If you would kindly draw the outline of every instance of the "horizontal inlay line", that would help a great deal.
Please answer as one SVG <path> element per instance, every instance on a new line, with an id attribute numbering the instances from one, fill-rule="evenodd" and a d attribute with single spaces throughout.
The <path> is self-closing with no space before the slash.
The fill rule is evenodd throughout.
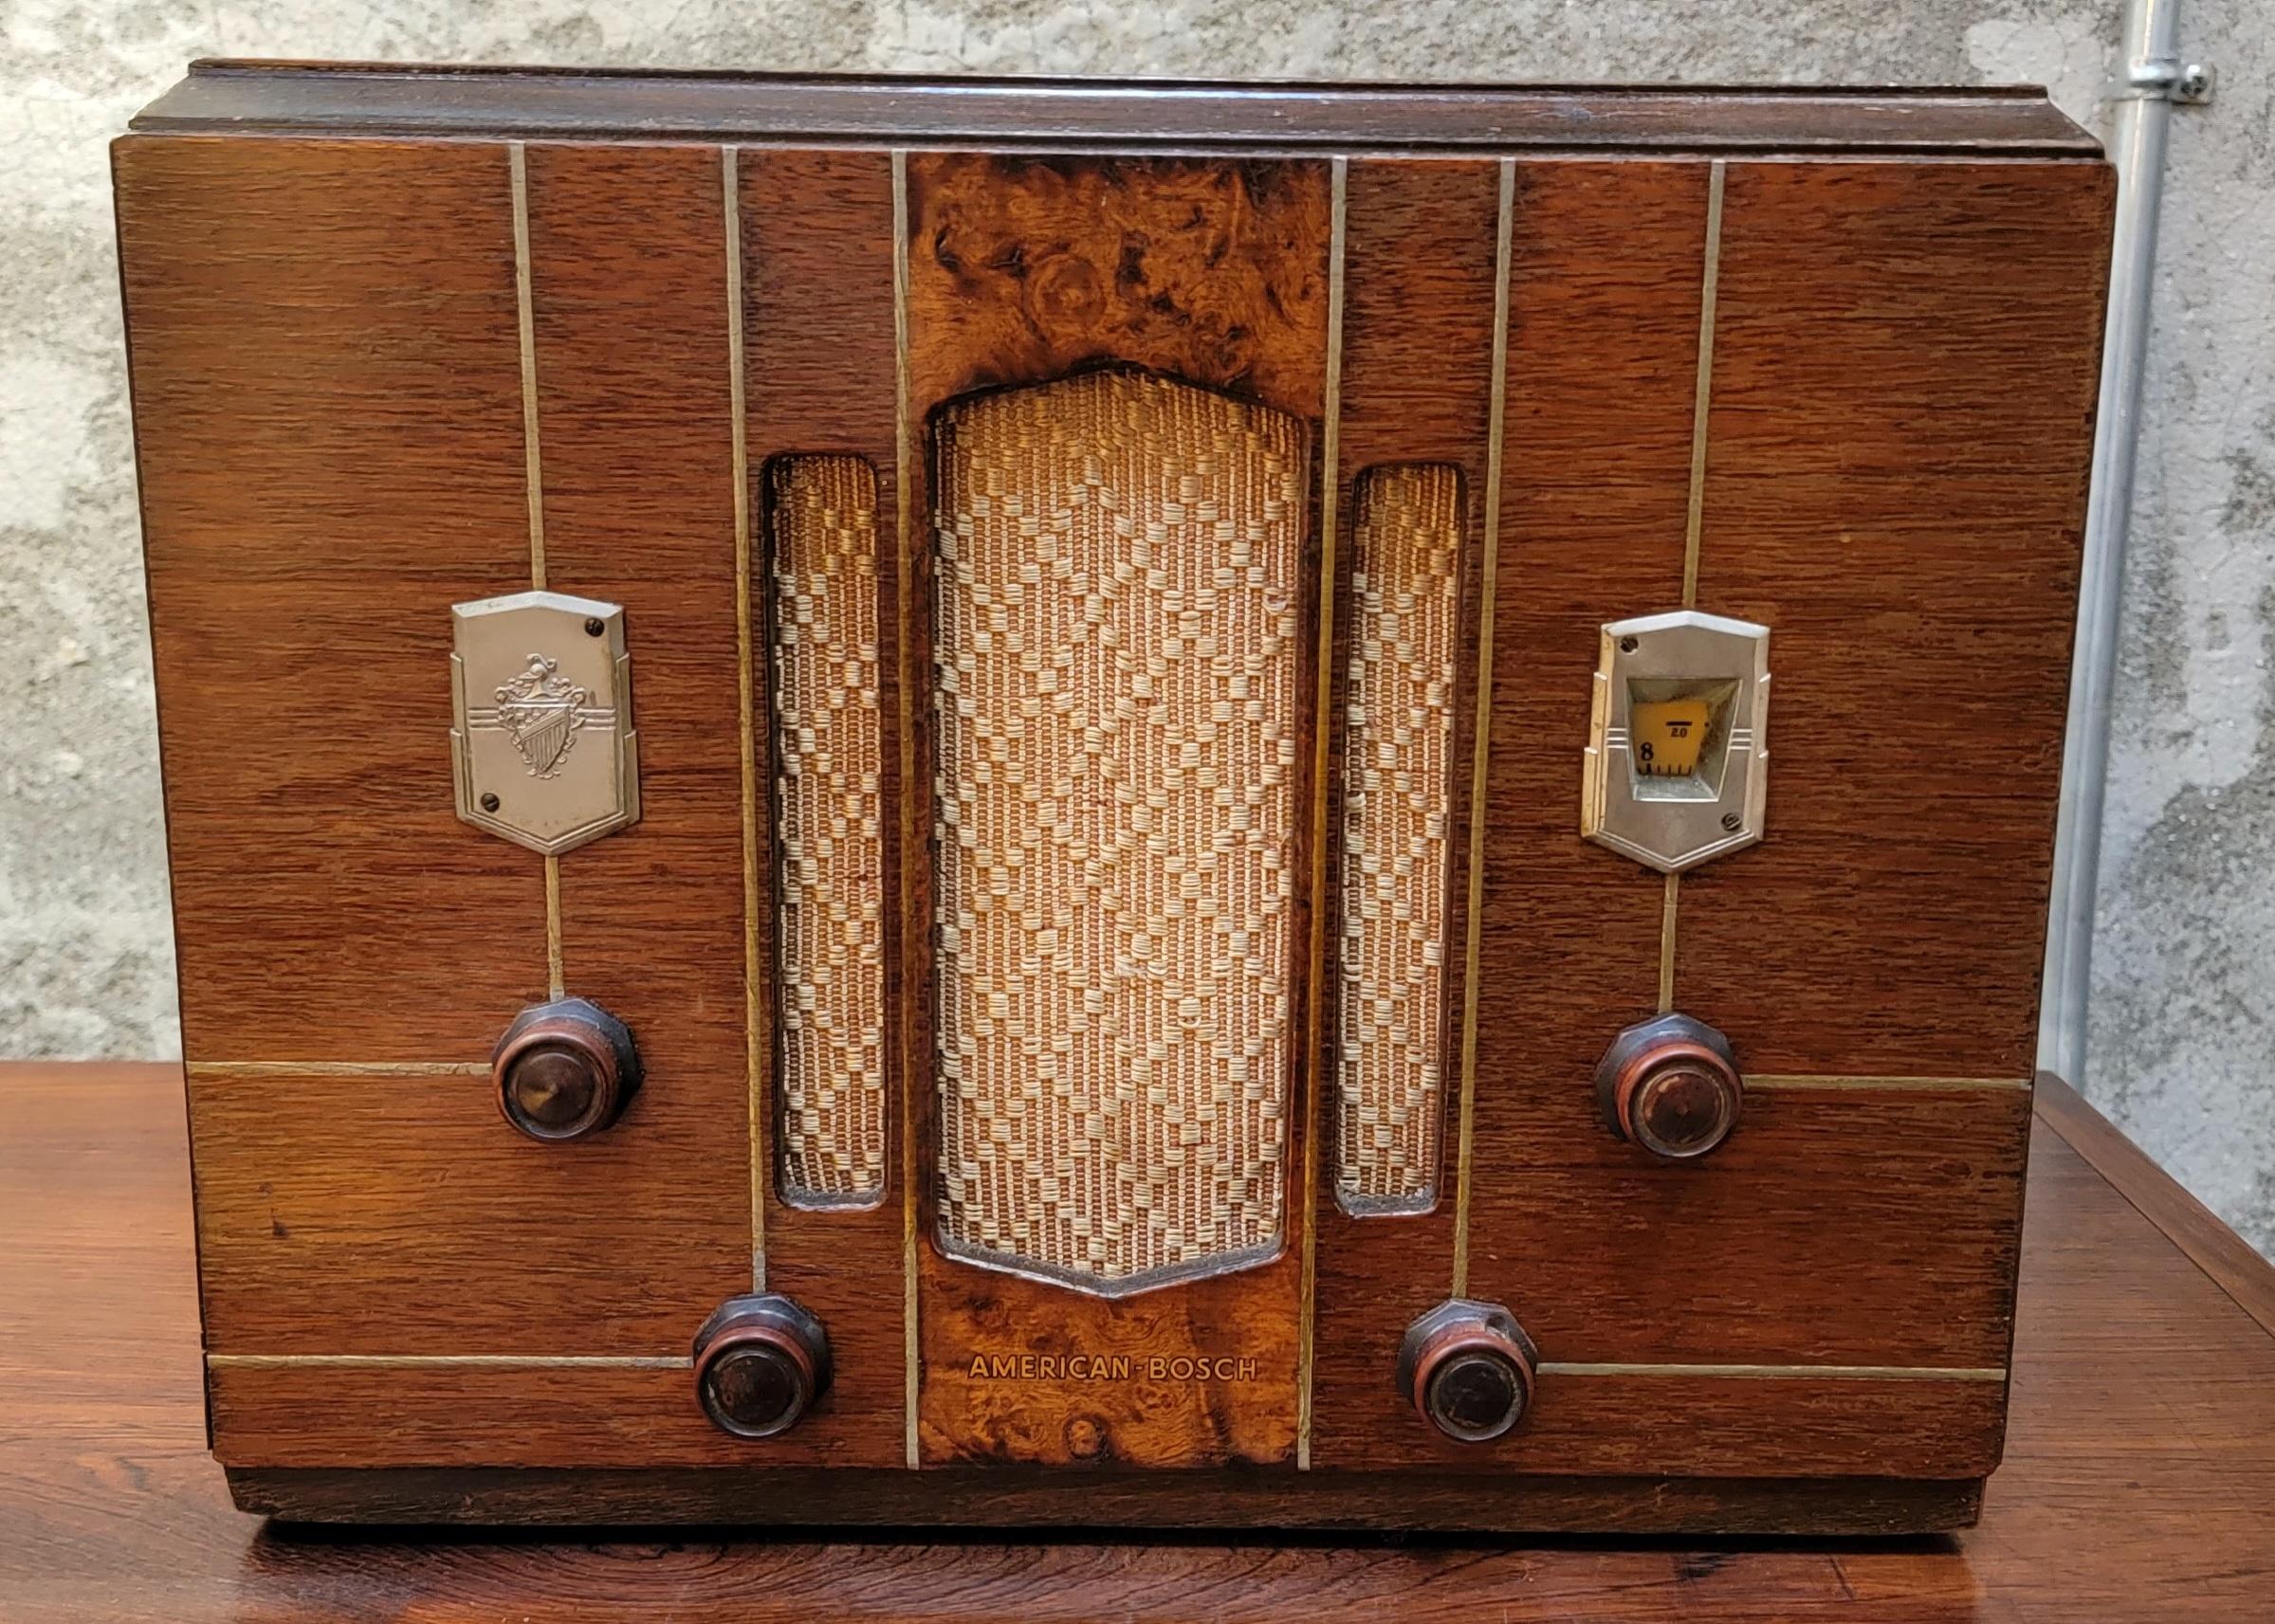
<path id="1" fill-rule="evenodd" d="M 1538 1374 L 1575 1377 L 1626 1376 L 1752 1379 L 1930 1380 L 2004 1382 L 2008 1373 L 2004 1367 L 1919 1367 L 1819 1364 L 1756 1364 L 1570 1362 L 1544 1361 L 1537 1366 Z"/>
<path id="2" fill-rule="evenodd" d="M 2027 1091 L 2033 1086 L 2029 1079 L 1965 1078 L 1913 1076 L 1871 1076 L 1746 1074 L 1743 1081 L 1749 1089 L 1801 1091 L 1805 1090 L 1870 1089 L 1926 1091 L 1980 1090 L 2004 1091 Z"/>
<path id="3" fill-rule="evenodd" d="M 370 1076 L 488 1076 L 492 1067 L 486 1062 L 366 1061 L 251 1061 L 215 1060 L 187 1063 L 192 1075 L 209 1076 L 228 1073 L 276 1077 Z M 1747 1088 L 1773 1091 L 1838 1090 L 1947 1091 L 2027 1091 L 2032 1086 L 2029 1079 L 1856 1075 L 1748 1074 L 1744 1079 Z"/>
<path id="4" fill-rule="evenodd" d="M 492 1067 L 485 1062 L 350 1061 L 221 1061 L 189 1062 L 186 1068 L 193 1076 L 215 1076 L 226 1074 L 287 1077 L 362 1076 L 438 1077 L 443 1076 L 489 1076 Z"/>
<path id="5" fill-rule="evenodd" d="M 360 1364 L 366 1367 L 473 1367 L 487 1369 L 692 1369 L 695 1360 L 682 1353 L 207 1353 L 206 1363 L 237 1369 L 266 1369 L 284 1364 Z"/>

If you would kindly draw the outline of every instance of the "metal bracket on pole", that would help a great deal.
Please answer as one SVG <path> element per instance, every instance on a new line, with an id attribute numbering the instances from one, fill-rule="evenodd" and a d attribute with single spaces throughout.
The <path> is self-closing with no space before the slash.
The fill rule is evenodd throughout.
<path id="1" fill-rule="evenodd" d="M 2165 100 L 2179 106 L 2196 106 L 2211 102 L 2216 90 L 2216 69 L 2205 63 L 2186 63 L 2174 56 L 2139 59 L 2129 67 L 2124 80 L 2111 83 L 2104 92 L 2104 99 L 2113 101 L 2146 100 Z"/>

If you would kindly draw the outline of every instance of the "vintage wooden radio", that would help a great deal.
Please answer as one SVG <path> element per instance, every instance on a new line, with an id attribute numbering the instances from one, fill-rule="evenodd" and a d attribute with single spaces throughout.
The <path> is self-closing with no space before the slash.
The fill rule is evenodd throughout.
<path id="1" fill-rule="evenodd" d="M 1419 90 L 208 65 L 145 112 L 115 154 L 178 933 L 212 1444 L 243 1505 L 303 1517 L 1049 1522 L 1882 1531 L 1967 1523 L 2002 1442 L 2041 952 L 2113 185 L 2094 143 L 2033 92 Z"/>

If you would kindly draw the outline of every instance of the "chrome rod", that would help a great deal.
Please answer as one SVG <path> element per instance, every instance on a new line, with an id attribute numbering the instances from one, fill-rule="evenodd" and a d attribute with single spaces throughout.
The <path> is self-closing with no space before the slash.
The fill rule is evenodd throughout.
<path id="1" fill-rule="evenodd" d="M 2087 513 L 2041 1008 L 2039 1065 L 2078 1085 L 2084 1082 L 2092 944 L 2128 526 L 2132 503 L 2168 132 L 2174 94 L 2185 77 L 2178 54 L 2178 0 L 2128 0 L 2123 26 L 2122 70 L 2112 92 L 2118 102 L 2110 149 L 2118 181 L 2100 396 Z"/>

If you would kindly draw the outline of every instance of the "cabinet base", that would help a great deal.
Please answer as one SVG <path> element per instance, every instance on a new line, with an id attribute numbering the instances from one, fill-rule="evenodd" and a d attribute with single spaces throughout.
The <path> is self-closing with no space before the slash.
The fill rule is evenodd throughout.
<path id="1" fill-rule="evenodd" d="M 871 1525 L 1111 1528 L 1291 1528 L 1466 1532 L 1890 1536 L 1971 1527 L 1979 1516 L 1983 1480 L 1580 1478 L 1313 1474 L 1203 1478 L 1191 1474 L 1012 1473 L 1001 1470 L 653 1469 L 643 1469 L 229 1468 L 227 1477 L 239 1508 L 284 1520 L 374 1524 Z"/>

